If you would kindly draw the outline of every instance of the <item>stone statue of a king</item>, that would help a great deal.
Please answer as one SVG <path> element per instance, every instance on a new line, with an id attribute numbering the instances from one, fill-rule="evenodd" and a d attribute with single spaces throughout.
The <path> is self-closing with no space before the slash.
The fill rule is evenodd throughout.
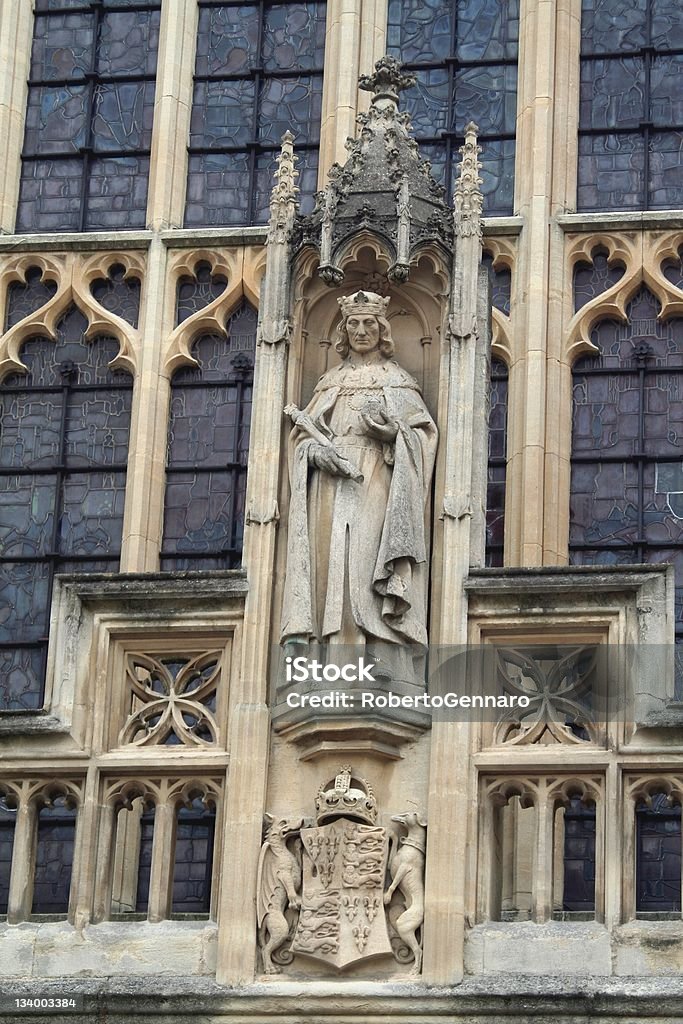
<path id="1" fill-rule="evenodd" d="M 286 643 L 340 643 L 348 645 L 426 645 L 426 590 L 428 566 L 428 532 L 425 516 L 438 438 L 437 429 L 425 405 L 418 384 L 394 359 L 394 344 L 386 314 L 389 299 L 370 292 L 360 291 L 339 299 L 342 315 L 336 347 L 343 360 L 320 378 L 311 401 L 303 413 L 291 405 L 287 410 L 295 423 L 290 438 L 290 469 L 291 491 L 286 578 L 282 613 L 282 641 Z"/>

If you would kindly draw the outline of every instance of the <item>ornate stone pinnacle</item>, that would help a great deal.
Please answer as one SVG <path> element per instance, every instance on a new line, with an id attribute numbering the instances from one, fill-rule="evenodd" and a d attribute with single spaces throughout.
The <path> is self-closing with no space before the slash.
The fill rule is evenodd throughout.
<path id="1" fill-rule="evenodd" d="M 376 62 L 374 75 L 361 75 L 359 79 L 359 89 L 375 93 L 372 103 L 376 104 L 380 101 L 390 101 L 394 104 L 398 103 L 400 91 L 415 85 L 416 75 L 401 73 L 402 65 L 401 61 L 392 56 L 386 55 Z"/>
<path id="2" fill-rule="evenodd" d="M 277 158 L 278 167 L 275 173 L 276 182 L 271 195 L 271 208 L 275 202 L 287 201 L 293 198 L 299 190 L 295 183 L 299 173 L 296 169 L 295 165 L 297 161 L 293 148 L 294 136 L 289 130 L 283 134 L 281 141 L 281 151 Z"/>
<path id="3" fill-rule="evenodd" d="M 269 241 L 284 242 L 296 212 L 295 197 L 299 190 L 295 183 L 299 173 L 295 166 L 297 159 L 294 154 L 293 146 L 294 136 L 287 130 L 282 137 L 281 151 L 277 158 L 278 166 L 274 174 L 276 181 L 271 193 L 270 204 L 270 216 L 268 237 Z"/>
<path id="4" fill-rule="evenodd" d="M 478 126 L 471 121 L 466 127 L 464 144 L 460 149 L 462 160 L 454 192 L 454 222 L 456 233 L 462 236 L 481 233 L 480 221 L 483 203 L 483 196 L 480 188 L 482 181 L 478 173 L 481 167 L 478 155 L 482 150 L 477 143 Z"/>

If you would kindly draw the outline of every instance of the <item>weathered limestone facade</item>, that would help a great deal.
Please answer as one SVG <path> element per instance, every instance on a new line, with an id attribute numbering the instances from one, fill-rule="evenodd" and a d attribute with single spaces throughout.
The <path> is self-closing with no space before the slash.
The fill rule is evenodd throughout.
<path id="1" fill-rule="evenodd" d="M 0 376 L 23 372 L 22 347 L 29 338 L 55 339 L 57 323 L 75 305 L 87 322 L 87 337 L 112 336 L 120 345 L 115 367 L 133 374 L 133 392 L 119 572 L 60 572 L 54 584 L 43 712 L 0 714 L 0 792 L 16 811 L 7 912 L 0 924 L 0 1019 L 23 1020 L 12 1000 L 22 996 L 83 996 L 82 1013 L 31 1015 L 32 1020 L 185 1021 L 480 1021 L 675 1020 L 683 1017 L 683 921 L 671 914 L 639 913 L 636 898 L 636 810 L 662 793 L 675 805 L 683 801 L 683 716 L 674 696 L 674 571 L 658 565 L 569 566 L 572 363 L 594 349 L 590 331 L 603 318 L 625 320 L 625 306 L 644 282 L 661 305 L 660 321 L 683 315 L 683 291 L 662 270 L 683 245 L 683 211 L 577 214 L 580 0 L 522 0 L 514 216 L 482 218 L 475 128 L 466 135 L 456 196 L 442 201 L 395 116 L 395 78 L 357 85 L 387 50 L 384 0 L 329 0 L 318 187 L 327 189 L 312 216 L 298 219 L 296 142 L 285 136 L 267 227 L 183 229 L 197 16 L 192 0 L 163 0 L 145 229 L 112 232 L 17 234 L 15 230 L 33 20 L 31 0 L 0 4 L 0 133 L 6 154 L 0 174 L 0 318 L 5 325 L 10 289 L 36 267 L 55 292 L 0 337 Z M 291 492 L 288 468 L 289 403 L 305 410 L 320 376 L 340 362 L 334 348 L 340 298 L 364 291 L 389 298 L 397 362 L 416 382 L 440 437 L 425 515 L 429 554 L 429 644 L 527 650 L 535 645 L 628 652 L 650 645 L 652 656 L 615 671 L 626 711 L 585 729 L 443 719 L 426 715 L 290 713 L 275 680 L 285 588 Z M 246 299 L 259 313 L 240 569 L 161 571 L 171 377 L 192 362 L 198 335 L 225 336 L 227 320 Z M 379 913 L 388 923 L 370 959 L 344 923 L 345 960 L 306 955 L 304 935 L 287 955 L 301 896 L 302 846 L 315 840 L 317 802 L 351 792 L 353 829 L 371 829 L 382 851 Z M 505 363 L 509 372 L 504 568 L 485 569 L 487 387 L 491 356 Z M 209 913 L 183 915 L 172 912 L 178 811 L 197 802 L 216 811 Z M 38 819 L 55 798 L 77 813 L 68 914 L 32 914 Z M 595 808 L 594 913 L 562 911 L 565 813 L 577 802 Z M 204 698 L 187 690 L 172 745 L 154 738 L 154 729 L 174 714 L 173 699 L 141 728 L 155 666 L 169 656 L 202 678 Z M 116 266 L 142 285 L 136 326 L 95 298 L 92 287 Z M 619 279 L 574 312 L 572 274 L 598 253 L 625 270 Z M 176 290 L 205 264 L 224 288 L 178 323 Z M 155 808 L 146 911 L 135 913 L 143 816 Z M 481 251 L 511 276 L 510 313 L 492 306 Z M 363 162 L 372 144 L 392 152 L 385 193 L 397 198 L 390 210 Z M 263 953 L 280 915 L 292 929 L 274 946 L 275 974 Z M 370 816 L 357 816 L 362 799 L 374 804 Z M 415 883 L 402 882 L 402 855 Z M 413 899 L 419 912 L 399 926 Z"/>

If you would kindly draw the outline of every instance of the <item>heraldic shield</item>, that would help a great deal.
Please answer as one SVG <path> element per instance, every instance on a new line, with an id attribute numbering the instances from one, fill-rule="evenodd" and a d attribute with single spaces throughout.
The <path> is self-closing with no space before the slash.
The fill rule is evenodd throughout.
<path id="1" fill-rule="evenodd" d="M 340 969 L 361 959 L 392 953 L 387 931 L 383 902 L 388 852 L 388 836 L 386 828 L 363 824 L 346 818 L 339 818 L 331 823 L 301 830 L 300 834 L 304 850 L 301 907 L 297 928 L 292 945 L 292 951 L 319 959 Z"/>

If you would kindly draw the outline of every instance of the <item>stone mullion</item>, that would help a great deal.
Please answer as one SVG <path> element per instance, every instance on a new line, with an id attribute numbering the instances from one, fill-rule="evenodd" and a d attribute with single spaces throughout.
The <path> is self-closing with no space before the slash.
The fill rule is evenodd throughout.
<path id="1" fill-rule="evenodd" d="M 93 904 L 93 921 L 97 923 L 108 919 L 111 912 L 111 905 L 114 862 L 114 844 L 117 814 L 114 804 L 109 801 L 103 801 L 99 808 L 99 827 L 97 841 L 97 853 L 95 883 L 95 892 Z"/>
<path id="2" fill-rule="evenodd" d="M 368 110 L 371 94 L 358 91 L 359 74 L 371 74 L 375 62 L 385 53 L 388 0 L 329 0 L 327 7 L 325 58 L 325 71 L 323 86 L 318 188 L 324 187 L 329 169 L 334 162 L 344 163 L 347 157 L 345 144 L 348 137 L 355 137 L 357 133 L 356 117 L 359 111 Z"/>
<path id="3" fill-rule="evenodd" d="M 168 797 L 168 780 L 162 780 L 160 787 L 159 800 L 155 807 L 151 870 L 150 877 L 148 918 L 150 922 L 158 922 L 168 918 L 170 911 L 174 863 L 174 852 L 176 817 L 176 806 Z"/>
<path id="4" fill-rule="evenodd" d="M 496 810 L 493 800 L 490 795 L 484 794 L 480 805 L 478 847 L 478 864 L 476 898 L 476 922 L 479 923 L 494 919 L 495 908 L 494 903 L 495 881 L 493 847 L 496 840 L 494 821 Z"/>
<path id="5" fill-rule="evenodd" d="M 440 580 L 441 594 L 430 637 L 432 643 L 454 645 L 467 643 L 467 597 L 463 585 L 471 566 L 483 564 L 484 538 L 481 522 L 485 499 L 484 444 L 475 449 L 474 438 L 486 436 L 486 402 L 481 389 L 488 377 L 486 356 L 489 344 L 487 319 L 479 284 L 481 249 L 480 217 L 481 197 L 474 182 L 478 179 L 477 145 L 473 131 L 467 131 L 460 177 L 456 185 L 455 252 L 441 366 L 448 387 L 440 402 L 439 423 L 441 434 L 438 475 L 437 512 L 442 522 L 441 543 L 433 563 Z M 424 981 L 433 984 L 452 984 L 462 979 L 464 972 L 465 912 L 472 865 L 468 857 L 468 839 L 476 819 L 477 793 L 471 758 L 476 740 L 471 723 L 434 721 L 432 727 L 428 816 L 439 825 L 430 832 L 425 868 Z"/>
<path id="6" fill-rule="evenodd" d="M 28 799 L 28 786 L 25 782 L 22 788 L 15 829 L 9 891 L 7 920 L 9 924 L 15 924 L 27 919 L 31 912 L 33 893 L 33 883 L 36 849 L 37 807 L 35 801 Z"/>
<path id="7" fill-rule="evenodd" d="M 355 119 L 358 109 L 358 80 L 360 68 L 362 0 L 329 0 L 327 7 L 325 54 L 325 73 L 323 83 L 322 108 L 318 176 L 318 188 L 324 187 L 330 166 L 335 162 L 343 163 L 346 157 L 345 144 L 347 137 L 356 135 Z"/>
<path id="8" fill-rule="evenodd" d="M 553 898 L 554 802 L 548 791 L 547 781 L 538 779 L 536 806 L 536 829 L 534 859 L 533 918 L 537 923 L 546 923 L 551 919 Z"/>
<path id="9" fill-rule="evenodd" d="M 289 337 L 291 333 L 291 267 L 290 234 L 296 213 L 294 161 L 290 135 L 285 134 L 271 203 L 266 274 L 261 289 L 259 336 L 255 364 L 243 558 L 249 581 L 240 644 L 240 665 L 232 692 L 228 739 L 230 758 L 229 782 L 225 798 L 225 819 L 230 829 L 230 841 L 224 844 L 221 859 L 221 891 L 218 915 L 217 981 L 222 984 L 247 984 L 253 980 L 256 967 L 256 936 L 255 932 L 256 872 L 261 841 L 269 756 L 270 724 L 268 689 L 274 572 L 279 514 L 278 500 Z"/>
<path id="10" fill-rule="evenodd" d="M 636 913 L 636 827 L 635 800 L 632 792 L 626 790 L 624 801 L 623 832 L 623 856 L 621 884 L 622 896 L 622 913 L 624 922 L 635 919 Z M 606 881 L 609 885 L 609 875 Z M 613 921 L 613 925 L 619 922 Z M 610 921 L 605 921 L 609 925 Z"/>
<path id="11" fill-rule="evenodd" d="M 188 161 L 188 145 L 193 92 L 193 79 L 198 19 L 198 8 L 195 0 L 163 0 L 158 57 L 147 213 L 147 226 L 154 230 L 183 227 Z"/>
<path id="12" fill-rule="evenodd" d="M 514 366 L 516 385 L 513 397 L 518 403 L 523 395 L 525 403 L 512 414 L 518 425 L 511 438 L 510 469 L 516 477 L 509 487 L 515 503 L 506 513 L 510 517 L 508 563 L 528 566 L 541 565 L 543 542 L 545 423 L 546 419 L 546 373 L 549 224 L 549 198 L 552 176 L 555 37 L 555 0 L 523 0 L 521 8 L 515 206 L 524 221 L 513 284 L 513 301 L 515 305 L 515 349 L 520 355 Z"/>
<path id="13" fill-rule="evenodd" d="M 97 798 L 98 780 L 98 769 L 92 763 L 89 767 L 79 802 L 74 841 L 74 858 L 70 891 L 69 908 L 69 918 L 79 927 L 89 922 L 91 918 L 93 902 L 96 865 L 98 804 Z"/>
<path id="14" fill-rule="evenodd" d="M 558 157 L 554 162 L 550 198 L 552 216 L 549 243 L 548 347 L 547 380 L 549 412 L 546 431 L 545 476 L 546 481 L 543 541 L 543 564 L 566 564 L 568 559 L 569 501 L 571 469 L 572 387 L 571 368 L 565 353 L 565 333 L 573 312 L 571 264 L 566 255 L 565 234 L 554 217 L 575 208 L 578 153 L 579 79 L 581 0 L 558 0 L 557 27 L 557 55 L 555 73 L 554 151 Z"/>
<path id="15" fill-rule="evenodd" d="M 0 4 L 0 135 L 3 145 L 4 157 L 0 165 L 0 233 L 13 233 L 15 227 L 21 170 L 21 153 L 24 131 L 32 41 L 33 23 L 32 4 L 23 0 L 11 0 Z"/>
<path id="16" fill-rule="evenodd" d="M 141 342 L 134 385 L 121 559 L 121 572 L 158 572 L 163 522 L 163 507 L 165 483 L 166 445 L 170 396 L 170 381 L 161 371 L 162 342 L 171 332 L 173 315 L 172 306 L 173 292 L 172 283 L 166 278 L 167 250 L 157 236 L 152 241 L 148 252 L 146 276 L 142 294 Z"/>

